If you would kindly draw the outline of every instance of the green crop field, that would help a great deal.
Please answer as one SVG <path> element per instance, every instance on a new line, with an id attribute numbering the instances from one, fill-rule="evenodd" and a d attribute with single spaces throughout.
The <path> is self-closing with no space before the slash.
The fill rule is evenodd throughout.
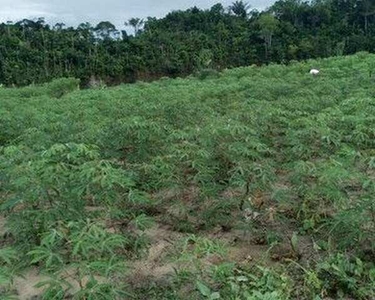
<path id="1" fill-rule="evenodd" d="M 331 299 L 375 299 L 375 122 L 375 55 L 359 53 L 353 56 L 262 67 L 243 67 L 219 73 L 207 70 L 184 79 L 164 79 L 151 83 L 139 83 L 109 88 L 78 90 L 78 79 L 60 79 L 44 85 L 19 88 L 0 88 L 0 299 L 96 299 L 222 299 L 226 300 Z M 310 68 L 319 68 L 319 76 L 309 75 Z"/>

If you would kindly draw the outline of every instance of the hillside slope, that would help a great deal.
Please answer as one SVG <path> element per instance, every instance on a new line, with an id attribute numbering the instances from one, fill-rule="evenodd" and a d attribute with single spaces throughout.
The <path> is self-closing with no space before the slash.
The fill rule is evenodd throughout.
<path id="1" fill-rule="evenodd" d="M 17 294 L 21 300 L 43 292 L 46 299 L 115 299 L 270 299 L 316 299 L 346 297 L 369 299 L 374 298 L 375 268 L 373 263 L 375 256 L 375 78 L 370 76 L 375 63 L 375 55 L 360 53 L 352 56 L 293 64 L 289 66 L 247 67 L 182 79 L 165 79 L 152 83 L 140 83 L 99 90 L 76 90 L 77 82 L 72 79 L 62 79 L 43 86 L 33 86 L 17 89 L 0 89 L 0 205 L 2 220 L 0 260 L 0 293 L 7 295 Z M 34 277 L 29 282 L 45 281 L 43 286 L 24 292 L 21 274 Z M 320 69 L 320 76 L 311 76 L 308 72 L 312 67 Z"/>

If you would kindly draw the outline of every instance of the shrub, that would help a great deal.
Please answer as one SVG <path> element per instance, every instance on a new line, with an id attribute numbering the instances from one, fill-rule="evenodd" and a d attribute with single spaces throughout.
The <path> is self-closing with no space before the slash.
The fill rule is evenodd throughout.
<path id="1" fill-rule="evenodd" d="M 60 79 L 56 79 L 49 83 L 45 85 L 47 92 L 47 94 L 51 96 L 51 97 L 60 98 L 65 95 L 71 92 L 79 89 L 80 80 L 79 79 L 71 78 L 62 78 Z"/>

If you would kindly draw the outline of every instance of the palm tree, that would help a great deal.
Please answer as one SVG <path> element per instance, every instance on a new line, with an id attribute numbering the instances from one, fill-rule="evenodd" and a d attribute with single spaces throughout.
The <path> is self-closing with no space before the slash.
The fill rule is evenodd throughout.
<path id="1" fill-rule="evenodd" d="M 57 31 L 61 31 L 65 26 L 65 24 L 63 23 L 56 23 L 53 27 L 53 29 Z"/>
<path id="2" fill-rule="evenodd" d="M 248 12 L 251 6 L 248 3 L 241 0 L 242 1 L 237 1 L 232 3 L 232 4 L 229 8 L 231 12 L 235 15 L 243 18 L 247 18 L 248 14 Z"/>
<path id="3" fill-rule="evenodd" d="M 138 35 L 139 32 L 141 27 L 144 25 L 144 20 L 139 18 L 132 18 L 127 22 L 125 22 L 126 27 L 127 26 L 130 26 L 134 28 L 134 34 L 135 36 Z"/>
<path id="4" fill-rule="evenodd" d="M 109 39 L 113 37 L 116 32 L 117 31 L 115 26 L 111 23 L 107 21 L 102 21 L 95 27 L 95 31 L 101 39 Z"/>

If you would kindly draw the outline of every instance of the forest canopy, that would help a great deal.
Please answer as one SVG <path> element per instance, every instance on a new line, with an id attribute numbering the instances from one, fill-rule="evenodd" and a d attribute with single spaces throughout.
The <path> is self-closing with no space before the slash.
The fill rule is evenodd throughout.
<path id="1" fill-rule="evenodd" d="M 19 86 L 50 81 L 55 78 L 64 77 L 80 78 L 83 85 L 91 81 L 102 81 L 107 84 L 155 79 L 165 76 L 174 77 L 187 75 L 203 69 L 220 69 L 274 62 L 286 63 L 296 60 L 351 54 L 361 51 L 375 52 L 375 3 L 371 0 L 316 0 L 312 1 L 290 0 L 279 0 L 266 10 L 261 12 L 254 10 L 245 2 L 237 1 L 227 8 L 217 4 L 206 10 L 194 7 L 184 11 L 173 11 L 162 19 L 153 18 L 124 20 L 124 25 L 132 30 L 119 30 L 110 22 L 104 21 L 96 25 L 83 23 L 76 27 L 68 27 L 61 23 L 50 25 L 42 18 L 35 20 L 23 20 L 15 23 L 11 22 L 0 24 L 0 83 L 9 86 L 14 85 Z"/>

